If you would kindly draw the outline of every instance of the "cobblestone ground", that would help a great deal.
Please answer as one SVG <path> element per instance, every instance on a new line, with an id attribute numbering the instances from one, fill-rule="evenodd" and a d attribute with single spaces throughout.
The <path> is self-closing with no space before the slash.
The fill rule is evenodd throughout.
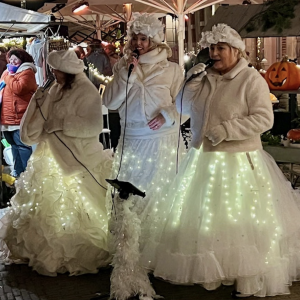
<path id="1" fill-rule="evenodd" d="M 97 292 L 108 293 L 110 284 L 109 279 L 111 269 L 106 269 L 100 270 L 98 274 L 92 275 L 93 274 L 77 276 L 60 275 L 56 277 L 48 277 L 40 275 L 33 271 L 26 265 L 2 265 L 0 267 L 0 300 L 88 300 L 93 298 Z M 165 300 L 232 300 L 231 295 L 232 287 L 221 287 L 215 291 L 208 292 L 199 286 L 186 286 L 172 285 L 168 283 L 151 277 L 151 281 L 158 295 L 163 296 Z M 290 295 L 272 297 L 267 299 L 282 300 L 300 300 L 300 282 L 292 285 Z M 260 298 L 250 297 L 249 300 L 259 299 Z"/>

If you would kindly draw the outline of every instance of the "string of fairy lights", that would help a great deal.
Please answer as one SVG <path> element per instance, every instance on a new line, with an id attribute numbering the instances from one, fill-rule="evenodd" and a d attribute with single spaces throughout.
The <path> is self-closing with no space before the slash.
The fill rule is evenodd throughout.
<path id="1" fill-rule="evenodd" d="M 10 215 L 17 213 L 23 216 L 29 214 L 29 211 L 36 211 L 36 213 L 41 213 L 43 200 L 48 197 L 53 200 L 49 204 L 57 214 L 49 216 L 47 222 L 54 223 L 56 232 L 73 232 L 75 223 L 80 228 L 79 219 L 82 222 L 91 222 L 91 220 L 97 220 L 97 225 L 98 223 L 105 234 L 108 229 L 107 217 L 106 213 L 96 206 L 92 204 L 86 196 L 86 192 L 82 190 L 85 175 L 67 176 L 63 176 L 62 170 L 53 157 L 49 156 L 41 158 L 42 163 L 47 169 L 49 173 L 48 176 L 44 174 L 35 181 L 32 179 L 37 177 L 26 176 L 23 172 L 18 183 L 25 188 L 19 192 L 19 200 L 14 207 L 9 210 Z M 27 171 L 32 175 L 34 171 L 34 161 L 30 161 L 27 167 Z M 32 200 L 26 204 L 27 194 L 30 194 Z"/>
<path id="2" fill-rule="evenodd" d="M 207 179 L 208 183 L 206 188 L 202 191 L 205 200 L 203 204 L 203 209 L 206 213 L 201 217 L 201 221 L 198 229 L 202 232 L 203 236 L 208 236 L 215 231 L 216 218 L 220 218 L 219 217 L 213 206 L 217 205 L 212 199 L 222 199 L 222 203 L 220 203 L 220 210 L 225 214 L 230 226 L 239 226 L 243 238 L 243 231 L 242 225 L 246 219 L 254 223 L 258 230 L 264 233 L 269 232 L 270 244 L 266 245 L 265 258 L 265 265 L 271 264 L 274 253 L 278 253 L 278 243 L 282 230 L 276 217 L 276 210 L 271 199 L 277 195 L 272 195 L 270 180 L 265 176 L 263 168 L 259 165 L 258 153 L 254 151 L 251 155 L 251 162 L 244 158 L 244 154 L 236 154 L 235 158 L 239 163 L 239 171 L 235 177 L 230 176 L 230 165 L 228 156 L 220 152 L 215 152 L 210 164 L 208 166 L 210 176 Z M 185 178 L 182 179 L 178 187 L 170 191 L 172 197 L 179 200 L 175 202 L 173 210 L 177 212 L 174 216 L 170 225 L 173 230 L 180 228 L 184 203 L 188 193 L 191 198 L 191 193 L 190 184 L 199 163 L 195 157 L 190 171 Z M 253 177 L 253 168 L 257 170 L 257 181 Z M 261 206 L 260 196 L 265 199 L 265 205 Z M 246 203 L 248 214 L 245 214 L 245 203 Z M 195 202 L 198 196 L 194 194 Z M 148 264 L 151 265 L 151 260 Z M 219 183 L 221 179 L 222 184 Z"/>
<path id="3" fill-rule="evenodd" d="M 89 64 L 89 74 L 101 80 L 102 82 L 107 83 L 111 82 L 113 80 L 113 76 L 106 76 L 100 73 L 97 69 L 93 64 Z"/>

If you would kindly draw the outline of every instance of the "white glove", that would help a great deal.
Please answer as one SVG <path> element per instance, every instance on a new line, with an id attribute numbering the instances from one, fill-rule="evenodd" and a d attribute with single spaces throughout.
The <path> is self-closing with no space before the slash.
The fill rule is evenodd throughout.
<path id="1" fill-rule="evenodd" d="M 217 125 L 209 130 L 205 135 L 212 143 L 212 146 L 216 146 L 220 143 L 227 138 L 227 134 L 225 129 L 223 125 Z"/>
<path id="2" fill-rule="evenodd" d="M 201 81 L 203 77 L 208 73 L 205 71 L 206 65 L 202 63 L 200 63 L 198 64 L 193 67 L 187 72 L 187 77 L 185 78 L 189 79 L 192 75 L 201 73 L 197 78 L 198 81 Z"/>

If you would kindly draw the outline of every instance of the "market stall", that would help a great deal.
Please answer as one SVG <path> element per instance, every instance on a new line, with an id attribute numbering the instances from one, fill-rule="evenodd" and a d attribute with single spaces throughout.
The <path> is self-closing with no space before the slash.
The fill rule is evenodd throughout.
<path id="1" fill-rule="evenodd" d="M 47 15 L 29 10 L 9 5 L 4 3 L 0 3 L 0 45 L 5 46 L 8 48 L 15 47 L 24 48 L 26 43 L 26 37 L 38 37 L 42 39 L 44 32 L 40 31 L 44 29 L 48 26 L 51 19 L 50 15 Z M 11 152 L 10 145 L 6 145 L 4 140 L 4 153 L 2 151 L 2 146 L 0 151 L 1 167 L 0 172 L 1 178 L 0 207 L 4 207 L 8 204 L 4 203 L 12 196 L 13 189 L 7 186 L 12 186 L 14 178 L 2 172 L 3 168 L 4 168 L 2 160 L 4 155 L 5 159 L 7 165 L 13 164 Z M 39 64 L 36 65 L 39 69 Z M 39 46 L 43 45 L 41 42 Z"/>

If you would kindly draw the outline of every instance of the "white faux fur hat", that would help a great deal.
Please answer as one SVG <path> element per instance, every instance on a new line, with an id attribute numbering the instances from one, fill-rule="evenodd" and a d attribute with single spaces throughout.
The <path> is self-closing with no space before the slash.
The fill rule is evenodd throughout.
<path id="1" fill-rule="evenodd" d="M 82 60 L 78 59 L 77 55 L 76 55 L 75 51 L 71 50 L 62 50 L 60 51 L 54 51 L 49 54 L 47 58 L 47 63 L 54 69 L 70 74 L 78 74 L 83 72 L 84 68 L 84 64 Z"/>
<path id="2" fill-rule="evenodd" d="M 246 50 L 245 49 L 245 44 L 242 39 L 238 32 L 226 24 L 221 23 L 216 25 L 212 26 L 212 31 L 210 31 L 202 32 L 202 37 L 200 41 L 200 45 L 205 48 L 210 46 L 212 44 L 216 44 L 219 42 L 224 42 L 230 45 L 235 48 L 239 49 L 242 51 Z"/>
<path id="3" fill-rule="evenodd" d="M 128 23 L 127 30 L 127 34 L 130 39 L 132 38 L 133 34 L 138 34 L 140 33 L 145 35 L 150 38 L 154 42 L 157 44 L 161 44 L 163 41 L 165 37 L 164 32 L 164 24 L 155 17 L 154 15 L 146 13 L 141 14 L 139 13 L 133 13 L 133 20 L 129 22 Z"/>

